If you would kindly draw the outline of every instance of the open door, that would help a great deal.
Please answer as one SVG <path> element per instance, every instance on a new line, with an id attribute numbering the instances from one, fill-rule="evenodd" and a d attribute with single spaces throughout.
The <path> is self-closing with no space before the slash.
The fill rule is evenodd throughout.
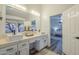
<path id="1" fill-rule="evenodd" d="M 59 14 L 58 15 L 52 16 L 50 18 L 50 35 L 51 45 L 51 49 L 57 53 L 60 54 L 62 54 L 62 21 L 61 16 L 63 15 Z"/>

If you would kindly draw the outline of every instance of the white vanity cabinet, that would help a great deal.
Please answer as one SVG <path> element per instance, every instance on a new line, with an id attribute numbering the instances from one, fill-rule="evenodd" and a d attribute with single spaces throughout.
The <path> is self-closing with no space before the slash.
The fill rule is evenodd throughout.
<path id="1" fill-rule="evenodd" d="M 46 35 L 42 37 L 43 42 L 43 46 L 46 47 L 47 46 L 47 42 L 48 36 Z"/>
<path id="2" fill-rule="evenodd" d="M 35 46 L 36 50 L 38 50 L 39 51 L 47 46 L 47 42 L 48 36 L 46 35 L 44 36 L 39 36 L 36 41 L 36 46 L 35 44 L 36 48 Z"/>
<path id="3" fill-rule="evenodd" d="M 18 45 L 18 54 L 23 55 L 29 55 L 29 43 L 26 41 L 22 41 L 24 42 L 20 42 Z"/>
<path id="4" fill-rule="evenodd" d="M 16 55 L 17 53 L 17 45 L 14 45 L 10 46 L 3 48 L 0 49 L 0 55 Z"/>

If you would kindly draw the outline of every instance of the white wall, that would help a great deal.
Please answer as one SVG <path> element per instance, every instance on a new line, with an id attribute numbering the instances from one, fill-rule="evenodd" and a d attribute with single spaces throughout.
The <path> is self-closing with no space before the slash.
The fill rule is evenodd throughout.
<path id="1" fill-rule="evenodd" d="M 31 12 L 29 11 L 34 10 L 40 13 L 41 11 L 41 4 L 26 4 L 23 6 L 26 6 L 28 12 Z"/>
<path id="2" fill-rule="evenodd" d="M 50 16 L 56 15 L 56 14 L 62 13 L 63 11 L 65 11 L 66 9 L 70 8 L 72 5 L 60 5 L 60 4 L 54 5 L 54 4 L 51 5 L 50 3 L 49 5 L 37 5 L 37 4 L 36 5 L 32 5 L 30 4 L 30 5 L 26 5 L 27 8 L 28 8 L 28 13 L 29 11 L 34 10 L 38 12 L 41 13 L 41 18 L 38 19 L 42 19 L 36 22 L 42 21 L 39 24 L 41 24 L 40 26 L 38 25 L 38 28 L 41 27 L 41 31 L 46 33 L 45 33 L 50 34 Z M 48 45 L 50 46 L 50 39 L 48 39 Z M 27 25 L 28 23 L 25 23 Z M 49 35 L 49 38 L 50 38 L 50 35 Z M 5 12 L 3 13 L 4 14 Z M 5 17 L 5 16 L 4 17 Z M 29 19 L 29 18 L 28 18 Z M 5 21 L 4 22 L 5 22 Z M 28 21 L 29 22 L 29 21 Z M 2 27 L 2 26 L 1 26 Z M 4 30 L 4 29 L 3 29 Z M 4 32 L 4 31 L 3 31 Z"/>
<path id="3" fill-rule="evenodd" d="M 24 24 L 27 26 L 29 26 L 32 19 L 35 19 L 37 23 L 37 28 L 41 28 L 39 27 L 40 23 L 39 24 L 40 20 L 40 17 L 38 17 L 34 15 L 33 16 L 35 17 L 30 17 L 30 13 L 28 13 L 32 10 L 34 10 L 40 13 L 40 6 L 38 5 L 27 5 L 23 7 L 27 7 L 27 10 L 25 14 L 23 12 L 21 16 L 20 13 L 18 14 L 20 15 L 17 15 L 17 11 L 15 9 L 11 11 L 10 10 L 9 12 L 7 8 L 8 13 L 7 11 L 7 14 L 18 16 L 19 17 L 20 16 L 24 17 L 26 20 L 23 20 L 26 22 Z M 1 4 L 0 6 L 0 11 L 3 11 L 2 13 L 0 12 L 0 16 L 3 16 L 3 19 L 1 23 L 0 21 L 0 32 L 1 30 L 0 34 L 4 34 L 3 33 L 5 34 L 5 20 L 6 14 L 6 10 L 5 7 L 6 9 L 5 4 L 3 8 Z M 13 13 L 11 12 L 14 11 Z M 2 7 L 2 8 L 1 9 L 1 7 Z M 11 13 L 12 13 L 13 14 L 11 14 Z"/>
<path id="4" fill-rule="evenodd" d="M 41 31 L 46 33 L 49 34 L 48 45 L 49 47 L 50 45 L 50 16 L 51 16 L 62 13 L 64 11 L 72 6 L 73 5 L 68 5 L 56 4 L 58 5 L 51 4 L 53 5 L 49 4 L 51 5 L 42 5 L 41 18 Z"/>
<path id="5" fill-rule="evenodd" d="M 29 12 L 30 14 L 29 15 L 29 19 L 30 20 L 26 21 L 26 27 L 28 23 L 27 22 L 31 23 L 32 20 L 36 20 L 36 26 L 38 31 L 40 28 L 40 16 L 37 16 L 30 13 L 32 10 L 37 11 L 35 12 L 41 13 L 41 5 L 39 4 L 27 4 L 23 6 L 26 6 L 28 14 Z"/>
<path id="6" fill-rule="evenodd" d="M 4 32 L 5 26 L 5 6 L 4 5 L 0 5 L 0 8 L 1 12 L 0 13 L 1 13 L 0 17 L 1 15 L 2 19 L 0 22 L 0 35 L 5 35 L 5 30 Z"/>

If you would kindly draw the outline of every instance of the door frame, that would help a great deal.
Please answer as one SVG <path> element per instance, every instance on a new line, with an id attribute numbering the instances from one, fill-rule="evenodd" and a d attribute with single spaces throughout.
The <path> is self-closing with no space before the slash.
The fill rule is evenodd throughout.
<path id="1" fill-rule="evenodd" d="M 51 17 L 59 15 L 61 15 L 61 20 L 64 20 L 62 18 L 62 14 L 61 13 L 59 14 L 55 14 L 57 15 L 50 16 L 50 34 L 49 32 L 50 38 L 49 36 L 50 40 L 50 48 L 51 46 Z M 62 35 L 61 44 L 63 43 L 63 39 L 62 41 L 63 37 Z M 62 54 L 63 52 L 63 45 L 61 45 L 62 49 L 61 47 L 62 50 Z M 62 31 L 63 33 L 63 29 L 62 27 Z M 63 22 L 62 23 L 63 25 Z"/>

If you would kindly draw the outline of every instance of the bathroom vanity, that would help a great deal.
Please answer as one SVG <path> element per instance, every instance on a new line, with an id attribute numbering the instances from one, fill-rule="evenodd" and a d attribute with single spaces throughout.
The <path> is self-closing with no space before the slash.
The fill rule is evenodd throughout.
<path id="1" fill-rule="evenodd" d="M 26 34 L 19 34 L 22 33 L 27 30 L 24 29 L 27 28 L 32 24 L 30 24 L 26 21 L 29 20 L 33 21 L 32 20 L 32 19 L 39 20 L 39 21 L 38 20 L 36 25 L 37 29 L 37 32 L 40 32 L 39 28 L 40 30 L 40 23 L 38 22 L 40 22 L 40 18 L 31 14 L 26 12 L 27 11 L 20 10 L 19 8 L 15 8 L 11 6 L 13 5 L 0 5 L 0 20 L 1 18 L 0 22 L 1 20 L 0 27 L 1 27 L 0 30 L 0 35 L 6 34 L 4 35 L 10 34 L 7 36 L 7 39 L 5 36 L 2 38 L 0 38 L 0 55 L 29 55 L 30 53 L 30 44 L 34 43 L 35 41 L 35 48 L 38 52 L 39 51 L 45 47 L 47 46 L 47 42 L 48 36 L 47 34 L 42 34 L 40 33 L 32 35 L 34 36 L 29 36 L 29 34 L 25 35 Z"/>
<path id="2" fill-rule="evenodd" d="M 47 46 L 47 39 L 48 39 L 48 35 L 47 34 L 37 34 L 33 36 L 26 37 L 26 36 L 17 35 L 17 36 L 15 35 L 15 36 L 13 36 L 13 37 L 12 36 L 7 39 L 4 39 L 3 41 L 0 41 L 0 55 L 29 55 L 29 53 L 30 52 L 29 49 L 31 48 L 29 47 L 31 43 L 33 43 L 33 42 L 37 42 L 35 43 L 35 47 L 37 51 L 39 51 Z M 13 39 L 10 41 L 10 39 Z M 11 37 L 12 37 L 12 38 Z M 10 39 L 9 39 L 10 38 Z M 14 39 L 14 40 L 13 40 Z"/>

